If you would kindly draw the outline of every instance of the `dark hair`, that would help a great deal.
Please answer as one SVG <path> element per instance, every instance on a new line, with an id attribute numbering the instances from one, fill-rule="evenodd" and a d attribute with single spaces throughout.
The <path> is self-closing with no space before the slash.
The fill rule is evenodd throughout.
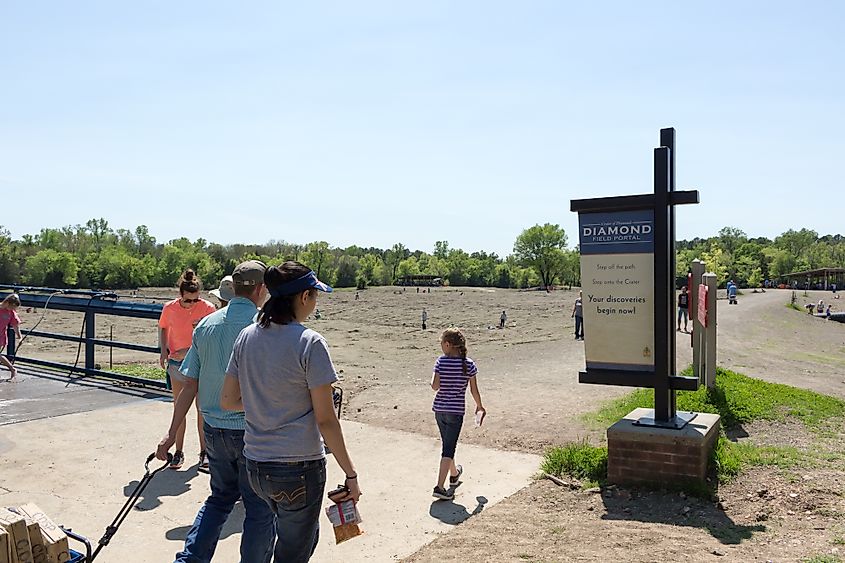
<path id="1" fill-rule="evenodd" d="M 281 324 L 287 324 L 295 319 L 293 305 L 295 299 L 301 292 L 291 295 L 272 295 L 274 290 L 283 284 L 308 274 L 312 269 L 296 261 L 288 261 L 280 265 L 268 267 L 264 275 L 264 282 L 267 288 L 271 293 L 270 299 L 264 304 L 259 315 L 259 325 L 266 328 L 272 323 Z M 313 288 L 305 291 L 317 291 Z"/>
<path id="2" fill-rule="evenodd" d="M 248 285 L 234 284 L 233 290 L 235 295 L 242 297 L 247 297 L 251 296 L 253 292 L 259 286 L 255 285 Z"/>
<path id="3" fill-rule="evenodd" d="M 466 340 L 464 336 L 460 330 L 455 328 L 448 328 L 443 331 L 441 339 L 449 344 L 458 348 L 460 352 L 462 361 L 462 371 L 464 376 L 467 376 L 466 357 L 467 353 Z"/>
<path id="4" fill-rule="evenodd" d="M 195 293 L 200 291 L 201 287 L 201 280 L 192 269 L 187 268 L 180 277 L 178 283 L 180 294 L 189 293 Z"/>

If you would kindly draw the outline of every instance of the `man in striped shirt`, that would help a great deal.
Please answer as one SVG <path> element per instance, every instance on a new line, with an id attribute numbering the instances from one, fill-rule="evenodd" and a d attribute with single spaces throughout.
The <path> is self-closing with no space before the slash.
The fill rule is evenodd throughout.
<path id="1" fill-rule="evenodd" d="M 204 430 L 209 463 L 211 494 L 201 508 L 187 536 L 184 550 L 176 555 L 176 563 L 211 561 L 223 526 L 238 499 L 243 498 L 245 513 L 241 543 L 241 562 L 269 562 L 275 535 L 275 517 L 272 509 L 251 489 L 242 452 L 245 423 L 244 413 L 227 411 L 219 406 L 225 373 L 235 341 L 242 329 L 252 324 L 259 304 L 263 303 L 266 293 L 263 278 L 266 267 L 261 261 L 251 260 L 237 265 L 232 276 L 235 295 L 227 306 L 203 318 L 194 330 L 191 346 L 179 370 L 188 378 L 177 399 L 170 429 L 157 447 L 157 458 L 166 459 L 167 452 L 174 442 L 175 431 L 183 421 L 195 397 L 199 394 L 199 405 L 204 417 Z"/>

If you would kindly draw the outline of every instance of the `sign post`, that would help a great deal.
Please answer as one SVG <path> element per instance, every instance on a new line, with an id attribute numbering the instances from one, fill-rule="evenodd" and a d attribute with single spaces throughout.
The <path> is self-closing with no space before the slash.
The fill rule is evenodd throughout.
<path id="1" fill-rule="evenodd" d="M 571 200 L 571 211 L 579 213 L 582 287 L 586 295 L 584 301 L 586 370 L 579 373 L 579 382 L 653 388 L 655 392 L 655 408 L 636 422 L 641 425 L 680 429 L 697 415 L 693 413 L 677 413 L 674 392 L 679 389 L 694 390 L 698 385 L 698 378 L 677 376 L 675 363 L 676 353 L 674 317 L 675 277 L 674 205 L 698 203 L 698 191 L 674 191 L 675 130 L 671 128 L 660 131 L 661 146 L 654 149 L 654 194 Z"/>

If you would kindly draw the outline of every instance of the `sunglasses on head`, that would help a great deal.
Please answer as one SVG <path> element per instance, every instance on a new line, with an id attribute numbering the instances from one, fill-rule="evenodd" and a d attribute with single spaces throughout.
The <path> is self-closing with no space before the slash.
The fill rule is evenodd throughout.
<path id="1" fill-rule="evenodd" d="M 200 301 L 200 298 L 197 298 L 193 299 L 182 299 L 182 302 L 190 304 L 191 303 L 196 303 Z"/>

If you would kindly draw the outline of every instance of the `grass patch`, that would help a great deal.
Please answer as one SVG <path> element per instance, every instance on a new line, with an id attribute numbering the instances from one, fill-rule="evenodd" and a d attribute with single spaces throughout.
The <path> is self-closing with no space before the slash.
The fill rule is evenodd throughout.
<path id="1" fill-rule="evenodd" d="M 132 363 L 134 364 L 115 364 L 110 371 L 126 375 L 148 379 L 157 380 L 163 380 L 167 377 L 165 371 L 156 365 Z"/>
<path id="2" fill-rule="evenodd" d="M 604 482 L 607 476 L 607 448 L 592 446 L 583 441 L 578 443 L 573 443 L 549 449 L 546 453 L 541 468 L 546 473 L 558 476 L 566 474 L 581 480 L 588 486 L 592 486 Z"/>
<path id="3" fill-rule="evenodd" d="M 788 303 L 787 302 L 786 307 L 796 311 L 802 312 L 806 313 L 806 310 L 802 307 L 800 306 L 796 303 Z"/>
<path id="4" fill-rule="evenodd" d="M 842 559 L 835 555 L 829 554 L 825 554 L 823 555 L 818 555 L 807 558 L 800 560 L 804 563 L 842 563 Z"/>
<path id="5" fill-rule="evenodd" d="M 747 466 L 775 466 L 785 470 L 800 466 L 812 465 L 814 462 L 811 456 L 793 447 L 758 446 L 745 442 L 732 442 L 722 434 L 719 438 L 711 458 L 711 462 L 715 467 L 717 477 L 720 483 L 728 482 L 738 475 Z"/>
<path id="6" fill-rule="evenodd" d="M 719 483 L 725 483 L 734 478 L 745 468 L 752 466 L 774 466 L 785 470 L 822 463 L 831 455 L 811 450 L 801 450 L 793 447 L 759 446 L 746 442 L 731 442 L 724 434 L 725 430 L 758 420 L 778 422 L 794 419 L 820 433 L 828 426 L 845 419 L 845 401 L 811 391 L 755 379 L 723 368 L 717 368 L 715 389 L 702 387 L 695 391 L 680 391 L 677 395 L 677 410 L 720 414 L 723 430 L 711 458 Z M 550 449 L 546 454 L 542 467 L 544 472 L 560 476 L 564 474 L 595 484 L 606 481 L 607 461 L 607 448 L 594 447 L 582 442 Z M 638 389 L 605 405 L 595 412 L 586 414 L 584 420 L 597 426 L 610 426 L 637 407 L 653 408 L 654 392 L 650 389 Z M 691 375 L 690 370 L 685 370 L 684 375 Z"/>
<path id="7" fill-rule="evenodd" d="M 702 387 L 695 391 L 678 391 L 677 396 L 677 410 L 713 413 L 721 415 L 723 427 L 728 428 L 756 420 L 784 421 L 788 418 L 795 418 L 810 426 L 817 426 L 830 418 L 845 417 L 845 401 L 810 391 L 781 384 L 771 383 L 756 379 L 722 368 L 717 368 L 715 389 Z M 609 403 L 594 413 L 585 415 L 588 421 L 603 426 L 612 424 L 637 407 L 653 408 L 654 392 L 650 389 L 639 389 Z M 686 369 L 683 375 L 691 375 Z"/>

